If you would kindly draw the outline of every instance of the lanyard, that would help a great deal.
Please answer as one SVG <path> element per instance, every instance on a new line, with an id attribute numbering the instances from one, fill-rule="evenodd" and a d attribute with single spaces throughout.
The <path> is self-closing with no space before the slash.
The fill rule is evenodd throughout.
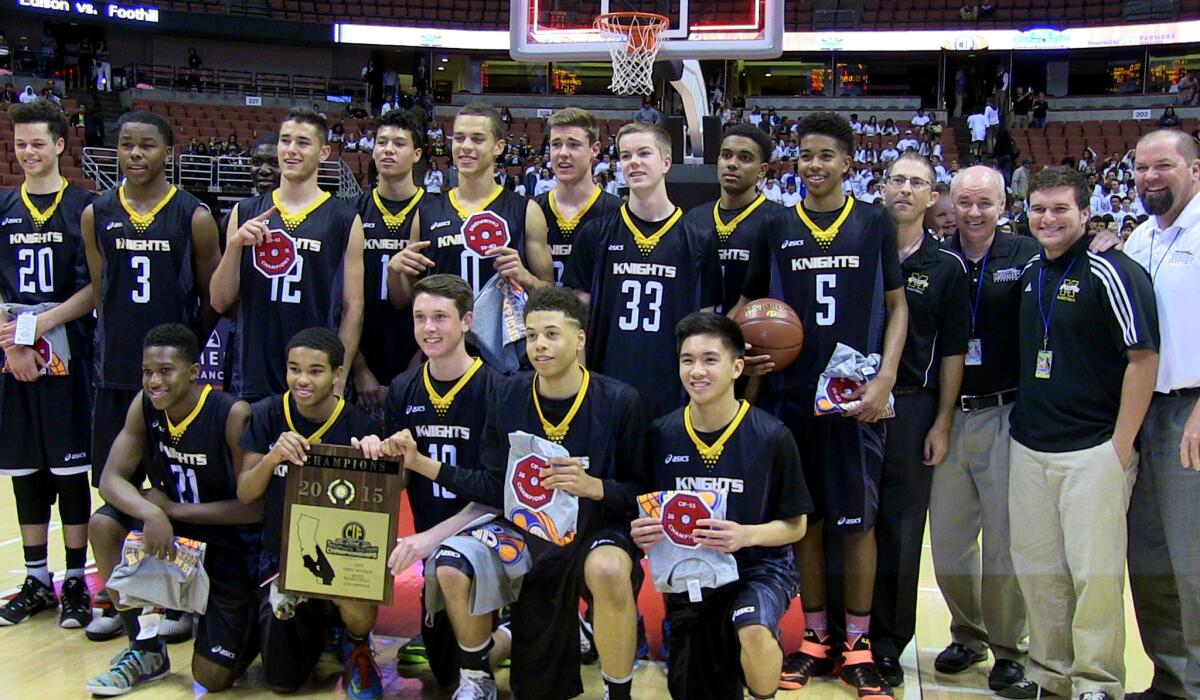
<path id="1" fill-rule="evenodd" d="M 1058 297 L 1057 292 L 1051 300 L 1048 311 L 1043 304 L 1043 292 L 1045 265 L 1039 268 L 1038 285 L 1038 296 L 1037 300 L 1044 327 L 1043 350 L 1048 349 L 1048 343 L 1054 307 Z M 1056 289 L 1060 289 L 1080 255 L 1076 253 L 1062 275 Z"/>
<path id="2" fill-rule="evenodd" d="M 977 313 L 981 304 L 982 292 L 985 282 L 987 264 L 990 256 L 990 247 L 983 257 L 979 273 L 979 280 L 974 299 L 968 299 L 971 318 L 971 335 L 974 336 L 975 332 Z"/>
<path id="3" fill-rule="evenodd" d="M 1151 268 L 1150 275 L 1153 283 L 1159 270 L 1165 262 L 1174 246 L 1184 233 L 1183 227 L 1179 227 L 1176 235 L 1168 245 L 1163 257 L 1159 262 L 1157 266 L 1154 265 L 1154 245 L 1155 235 L 1150 235 L 1150 245 L 1148 267 Z M 1160 234 L 1166 232 L 1163 229 Z"/>

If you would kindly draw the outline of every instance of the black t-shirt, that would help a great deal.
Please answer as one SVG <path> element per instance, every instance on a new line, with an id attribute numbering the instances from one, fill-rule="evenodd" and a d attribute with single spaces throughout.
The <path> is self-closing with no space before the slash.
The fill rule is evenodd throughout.
<path id="1" fill-rule="evenodd" d="M 1039 254 L 1027 265 L 1021 278 L 1022 292 L 1020 311 L 1020 375 L 1018 398 L 1011 417 L 1011 437 L 1031 449 L 1044 452 L 1066 452 L 1092 448 L 1110 439 L 1117 418 L 1129 350 L 1158 348 L 1159 334 L 1156 301 L 1148 273 L 1121 251 L 1110 250 L 1099 254 L 1088 251 L 1089 237 L 1084 236 L 1070 249 L 1053 261 Z M 1049 378 L 1038 378 L 1039 355 L 1045 349 L 1052 353 Z M 1050 320 L 1048 339 L 1044 319 Z"/>
<path id="2" fill-rule="evenodd" d="M 970 322 L 968 299 L 968 277 L 965 263 L 958 254 L 944 247 L 931 236 L 925 235 L 918 249 L 901 263 L 909 312 L 909 323 L 896 386 L 902 388 L 937 388 L 940 374 L 940 358 L 966 354 Z"/>
<path id="3" fill-rule="evenodd" d="M 750 255 L 757 240 L 767 228 L 779 225 L 780 217 L 785 210 L 782 206 L 761 196 L 748 206 L 731 210 L 719 209 L 720 224 L 724 230 L 719 230 L 714 211 L 715 201 L 696 206 L 686 216 L 708 235 L 716 238 L 724 289 L 723 300 L 717 309 L 717 313 L 726 313 L 736 305 L 742 293 L 750 262 Z M 751 208 L 755 208 L 731 230 L 727 230 L 728 226 Z"/>
<path id="4" fill-rule="evenodd" d="M 1048 107 L 1048 102 L 1040 99 L 1036 99 L 1033 101 L 1032 112 L 1034 117 L 1041 119 L 1047 117 Z"/>

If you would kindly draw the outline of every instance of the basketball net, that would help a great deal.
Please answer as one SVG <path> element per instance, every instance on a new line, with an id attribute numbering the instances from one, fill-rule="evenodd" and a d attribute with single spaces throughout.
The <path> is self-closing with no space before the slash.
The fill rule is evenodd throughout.
<path id="1" fill-rule="evenodd" d="M 623 95 L 645 94 L 650 96 L 654 91 L 652 76 L 653 65 L 660 47 L 659 38 L 669 25 L 668 18 L 658 14 L 634 12 L 618 12 L 599 15 L 594 24 L 603 39 L 609 43 L 609 51 L 613 66 L 612 80 L 609 87 L 615 93 Z"/>

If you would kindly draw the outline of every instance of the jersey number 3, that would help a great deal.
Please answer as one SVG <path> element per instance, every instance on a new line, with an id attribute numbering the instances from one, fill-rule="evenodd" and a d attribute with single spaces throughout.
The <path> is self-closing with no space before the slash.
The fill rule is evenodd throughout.
<path id="1" fill-rule="evenodd" d="M 631 331 L 641 329 L 648 332 L 657 332 L 660 328 L 663 287 L 660 281 L 647 281 L 643 283 L 637 280 L 627 279 L 622 282 L 621 289 L 622 298 L 626 300 L 624 312 L 617 320 L 620 330 Z M 646 307 L 643 312 L 643 300 Z"/>

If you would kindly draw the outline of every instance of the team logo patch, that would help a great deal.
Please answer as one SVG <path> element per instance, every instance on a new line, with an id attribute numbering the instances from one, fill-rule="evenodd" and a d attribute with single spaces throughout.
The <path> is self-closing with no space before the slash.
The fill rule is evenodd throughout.
<path id="1" fill-rule="evenodd" d="M 518 500 L 523 504 L 535 510 L 540 510 L 550 504 L 554 499 L 555 491 L 546 489 L 541 483 L 541 471 L 547 467 L 547 462 L 536 455 L 530 455 L 523 458 L 517 463 L 513 480 L 513 486 Z"/>
<path id="2" fill-rule="evenodd" d="M 492 523 L 488 523 L 470 531 L 469 535 L 477 539 L 495 552 L 503 564 L 510 565 L 519 560 L 525 551 L 525 543 L 521 538 L 507 531 L 502 527 Z"/>
<path id="3" fill-rule="evenodd" d="M 560 546 L 565 546 L 574 540 L 576 533 L 574 529 L 564 533 L 559 533 L 554 521 L 548 514 L 523 508 L 514 509 L 509 517 L 513 524 L 525 531 Z"/>
<path id="4" fill-rule="evenodd" d="M 929 279 L 927 275 L 913 271 L 908 278 L 907 283 L 907 288 L 919 294 L 924 294 L 929 285 Z"/>
<path id="5" fill-rule="evenodd" d="M 290 272 L 298 259 L 297 247 L 294 239 L 285 231 L 281 229 L 273 229 L 269 232 L 272 236 L 272 240 L 255 246 L 253 261 L 254 267 L 267 278 L 282 277 Z"/>
<path id="6" fill-rule="evenodd" d="M 858 381 L 841 377 L 834 377 L 829 379 L 826 395 L 817 397 L 819 411 L 826 412 L 833 412 L 837 407 L 852 401 L 851 396 L 861 385 Z"/>
<path id="7" fill-rule="evenodd" d="M 1080 280 L 1065 279 L 1060 286 L 1058 292 L 1057 299 L 1066 302 L 1075 303 L 1077 295 L 1080 291 Z"/>
<path id="8" fill-rule="evenodd" d="M 494 212 L 485 210 L 471 214 L 464 221 L 460 230 L 463 235 L 465 246 L 480 256 L 486 255 L 495 247 L 507 247 L 510 243 L 510 235 L 507 221 Z"/>

